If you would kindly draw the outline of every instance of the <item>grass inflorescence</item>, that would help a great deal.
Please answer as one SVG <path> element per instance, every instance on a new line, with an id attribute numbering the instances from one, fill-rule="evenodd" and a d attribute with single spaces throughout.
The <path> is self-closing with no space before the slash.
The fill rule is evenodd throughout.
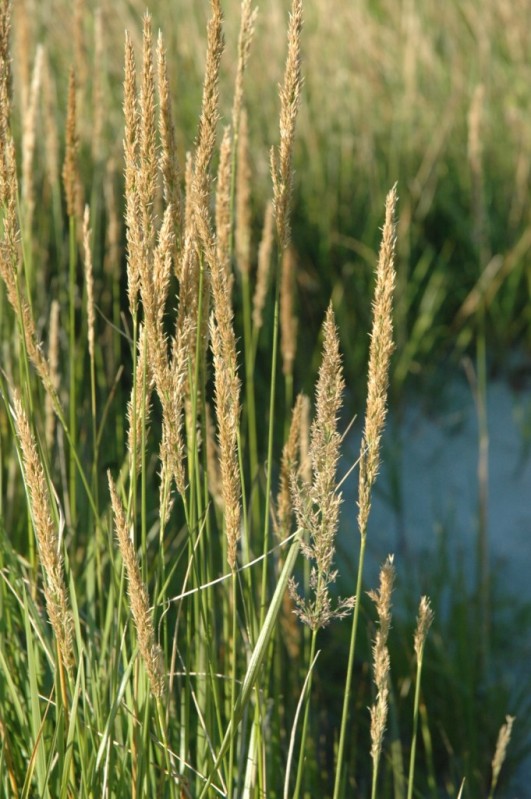
<path id="1" fill-rule="evenodd" d="M 229 60 L 221 0 L 212 0 L 206 28 L 203 89 L 195 107 L 195 139 L 175 124 L 179 95 L 164 32 L 154 34 L 151 14 L 127 17 L 120 102 L 114 102 L 112 76 L 103 70 L 106 6 L 92 16 L 81 0 L 71 10 L 72 65 L 44 41 L 30 69 L 31 20 L 16 7 L 13 33 L 9 0 L 0 0 L 0 396 L 0 793 L 16 797 L 199 797 L 408 796 L 447 784 L 448 766 L 432 779 L 435 758 L 430 748 L 429 690 L 420 686 L 433 616 L 428 597 L 421 598 L 415 632 L 408 643 L 411 690 L 401 697 L 412 721 L 400 732 L 394 687 L 391 597 L 395 576 L 392 556 L 383 563 L 379 591 L 369 591 L 378 615 L 374 632 L 365 592 L 364 560 L 373 492 L 381 460 L 381 440 L 387 413 L 397 277 L 397 185 L 373 214 L 383 226 L 372 291 L 360 298 L 370 322 L 367 398 L 360 456 L 358 505 L 341 495 L 340 462 L 346 379 L 337 311 L 344 307 L 334 290 L 322 316 L 317 370 L 312 370 L 297 304 L 299 261 L 296 242 L 297 138 L 304 88 L 303 1 L 292 1 L 275 120 L 265 158 L 260 162 L 253 133 L 253 46 L 259 17 L 248 0 L 242 0 L 230 115 L 223 117 L 224 59 Z M 352 548 L 358 555 L 358 575 L 341 574 L 347 598 L 337 597 L 337 533 L 341 511 L 353 517 Z M 509 715 L 493 747 L 491 797 L 497 787 L 515 719 Z M 315 383 L 315 391 L 299 394 L 298 358 Z M 91 65 L 85 39 L 92 24 L 97 62 Z M 339 670 L 335 696 L 324 685 L 330 667 Z M 57 108 L 56 81 L 66 99 L 63 118 Z M 190 13 L 190 58 L 198 58 Z M 482 171 L 477 146 L 473 169 Z"/>

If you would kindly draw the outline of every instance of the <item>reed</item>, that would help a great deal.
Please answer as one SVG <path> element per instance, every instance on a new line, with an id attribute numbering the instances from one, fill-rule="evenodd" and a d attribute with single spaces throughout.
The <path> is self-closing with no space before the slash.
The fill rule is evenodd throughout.
<path id="1" fill-rule="evenodd" d="M 42 9 L 31 20 L 29 2 L 18 7 L 12 60 L 10 3 L 0 0 L 0 583 L 0 794 L 12 796 L 149 796 L 182 797 L 344 796 L 407 796 L 403 763 L 409 755 L 408 796 L 445 788 L 446 770 L 433 778 L 429 743 L 438 733 L 437 719 L 431 717 L 431 604 L 422 597 L 414 637 L 404 656 L 390 631 L 394 564 L 391 556 L 382 568 L 379 590 L 369 591 L 378 616 L 372 651 L 374 686 L 370 688 L 364 561 L 387 412 L 396 275 L 397 187 L 388 193 L 374 288 L 365 416 L 358 469 L 359 568 L 354 580 L 340 550 L 339 525 L 343 513 L 356 526 L 356 513 L 342 495 L 344 413 L 353 379 L 343 364 L 351 336 L 341 323 L 343 295 L 324 280 L 321 334 L 312 329 L 303 299 L 315 280 L 300 232 L 298 125 L 315 175 L 315 157 L 303 94 L 303 2 L 292 0 L 283 75 L 279 82 L 279 113 L 265 128 L 278 138 L 269 156 L 258 147 L 261 113 L 270 113 L 260 81 L 270 77 L 282 39 L 274 36 L 267 65 L 253 54 L 265 30 L 250 0 L 241 0 L 239 28 L 219 0 L 211 0 L 203 51 L 196 28 L 199 11 L 182 0 L 190 70 L 176 71 L 170 8 L 163 33 L 157 32 L 158 4 L 141 19 L 135 7 L 116 6 L 129 28 L 124 45 L 122 120 L 114 107 L 122 68 L 113 63 L 117 21 L 104 4 L 96 10 L 79 0 L 57 24 L 73 45 L 54 50 L 56 31 L 48 29 L 41 48 L 33 41 Z M 497 741 L 488 739 L 492 760 L 491 798 L 500 785 L 514 717 L 508 716 Z M 202 94 L 185 87 L 202 60 Z M 482 175 L 477 142 L 471 141 L 471 167 L 478 180 Z M 352 615 L 349 650 L 344 646 L 345 618 Z M 193 104 L 196 132 L 182 122 Z M 42 143 L 37 132 L 41 105 L 44 125 Z M 370 317 L 370 293 L 359 298 Z M 412 94 L 417 68 L 409 64 Z M 395 606 L 403 600 L 399 578 Z"/>

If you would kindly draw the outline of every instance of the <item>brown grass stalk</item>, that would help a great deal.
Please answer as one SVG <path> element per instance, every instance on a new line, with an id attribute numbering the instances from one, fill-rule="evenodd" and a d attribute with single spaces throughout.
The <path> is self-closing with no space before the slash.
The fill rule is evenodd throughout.
<path id="1" fill-rule="evenodd" d="M 47 611 L 57 644 L 60 658 L 66 669 L 71 669 L 74 663 L 73 638 L 73 621 L 65 583 L 57 526 L 52 509 L 50 494 L 44 470 L 37 450 L 37 446 L 19 395 L 15 393 L 13 397 L 14 418 L 21 449 L 25 482 L 30 502 L 33 525 L 38 545 L 39 557 L 43 570 L 45 580 L 44 591 Z"/>
<path id="2" fill-rule="evenodd" d="M 289 219 L 292 193 L 293 171 L 292 166 L 295 125 L 300 102 L 302 84 L 301 63 L 301 38 L 303 19 L 302 0 L 293 0 L 288 30 L 288 50 L 283 83 L 280 92 L 280 140 L 278 151 L 271 150 L 271 170 L 273 185 L 274 205 L 278 239 L 281 250 L 286 248 L 290 240 L 290 223 Z"/>
<path id="3" fill-rule="evenodd" d="M 378 472 L 380 461 L 380 442 L 387 413 L 387 396 L 390 358 L 394 348 L 393 337 L 392 304 L 396 276 L 394 263 L 395 257 L 395 213 L 397 198 L 396 184 L 386 197 L 385 221 L 376 272 L 376 284 L 373 305 L 373 318 L 369 356 L 368 379 L 368 393 L 363 436 L 360 457 L 358 511 L 358 524 L 361 537 L 366 537 L 368 519 L 371 506 L 371 492 Z"/>
<path id="4" fill-rule="evenodd" d="M 72 67 L 69 74 L 68 96 L 67 103 L 66 136 L 65 156 L 63 164 L 62 175 L 66 201 L 68 218 L 76 218 L 80 197 L 79 193 L 80 183 L 78 172 L 78 155 L 79 143 L 77 129 L 76 90 L 76 80 L 74 68 Z"/>
<path id="5" fill-rule="evenodd" d="M 85 278 L 87 294 L 87 332 L 89 355 L 91 362 L 94 363 L 95 357 L 95 312 L 93 264 L 90 240 L 91 236 L 90 223 L 90 213 L 89 206 L 86 204 L 83 220 L 83 244 L 84 260 Z"/>
<path id="6" fill-rule="evenodd" d="M 258 262 L 255 289 L 253 299 L 253 310 L 252 314 L 253 324 L 256 331 L 261 329 L 263 322 L 263 312 L 265 305 L 269 283 L 271 264 L 271 258 L 273 243 L 274 219 L 274 214 L 273 203 L 269 202 L 266 208 L 261 239 L 258 254 Z"/>
<path id="7" fill-rule="evenodd" d="M 282 264 L 280 294 L 280 315 L 281 349 L 284 376 L 292 376 L 296 352 L 297 334 L 297 320 L 294 309 L 296 258 L 293 248 L 290 244 L 282 253 Z"/>
<path id="8" fill-rule="evenodd" d="M 235 136 L 239 136 L 240 130 L 240 115 L 242 106 L 243 94 L 243 85 L 244 77 L 249 57 L 255 26 L 257 13 L 257 9 L 252 10 L 251 0 L 242 0 L 241 6 L 240 27 L 238 45 L 238 56 L 237 69 L 234 92 L 232 115 L 232 128 Z"/>
<path id="9" fill-rule="evenodd" d="M 493 796 L 499 777 L 500 772 L 506 757 L 507 749 L 511 739 L 513 725 L 516 718 L 507 714 L 505 723 L 500 728 L 494 756 L 492 762 L 492 775 L 491 788 L 489 797 Z"/>
<path id="10" fill-rule="evenodd" d="M 177 161 L 177 150 L 173 120 L 166 51 L 160 31 L 157 43 L 157 77 L 159 101 L 159 125 L 160 147 L 159 164 L 163 182 L 163 190 L 166 206 L 172 208 L 172 232 L 174 240 L 173 265 L 177 278 L 179 278 L 180 260 L 180 253 L 182 249 L 182 204 L 180 188 L 180 176 Z"/>
<path id="11" fill-rule="evenodd" d="M 385 730 L 387 721 L 388 707 L 390 659 L 387 643 L 391 620 L 391 600 L 395 576 L 395 569 L 393 563 L 393 556 L 389 556 L 380 572 L 380 583 L 379 590 L 368 592 L 369 597 L 376 603 L 379 625 L 373 645 L 373 657 L 374 679 L 376 690 L 376 698 L 371 710 L 371 754 L 374 772 L 376 779 Z"/>
<path id="12" fill-rule="evenodd" d="M 297 473 L 299 468 L 301 419 L 304 399 L 304 394 L 299 394 L 293 407 L 290 428 L 288 438 L 283 448 L 280 467 L 279 488 L 276 503 L 275 531 L 279 540 L 289 535 L 292 521 L 293 509 L 291 495 L 291 483 L 292 475 Z"/>
<path id="13" fill-rule="evenodd" d="M 290 592 L 297 607 L 297 615 L 313 630 L 325 626 L 334 618 L 342 618 L 350 612 L 354 604 L 354 598 L 339 599 L 334 609 L 332 605 L 329 587 L 337 578 L 337 571 L 332 568 L 335 554 L 335 538 L 338 528 L 341 497 L 336 484 L 336 475 L 340 452 L 341 437 L 337 429 L 344 388 L 343 371 L 333 310 L 331 303 L 328 308 L 323 326 L 323 355 L 316 388 L 316 415 L 311 427 L 310 455 L 312 470 L 312 480 L 309 484 L 300 479 L 298 470 L 291 474 L 292 500 L 298 526 L 309 534 L 309 540 L 302 545 L 303 554 L 312 562 L 310 582 L 313 598 L 305 600 L 297 594 L 297 585 L 291 580 Z"/>
<path id="14" fill-rule="evenodd" d="M 127 576 L 128 592 L 133 619 L 136 631 L 140 655 L 144 663 L 153 694 L 157 698 L 161 698 L 165 692 L 165 674 L 162 650 L 156 642 L 147 589 L 142 579 L 134 547 L 130 537 L 125 511 L 109 471 L 108 480 L 117 539 Z"/>
<path id="15" fill-rule="evenodd" d="M 42 80 L 44 52 L 42 45 L 38 45 L 36 52 L 31 84 L 27 107 L 24 112 L 23 122 L 22 145 L 22 200 L 25 216 L 25 224 L 29 233 L 31 227 L 35 205 L 34 182 L 34 156 L 36 140 L 38 107 L 40 91 Z"/>
<path id="16" fill-rule="evenodd" d="M 226 272 L 230 292 L 232 292 L 232 285 L 233 279 L 230 260 L 232 222 L 231 215 L 231 176 L 232 154 L 232 140 L 229 126 L 225 128 L 220 148 L 220 152 L 217 176 L 215 216 L 217 258 L 221 268 Z"/>
<path id="17" fill-rule="evenodd" d="M 240 118 L 240 128 L 238 138 L 238 149 L 236 183 L 236 212 L 235 235 L 236 264 L 241 274 L 248 277 L 251 265 L 250 261 L 251 249 L 251 181 L 252 177 L 250 160 L 248 122 L 247 115 L 243 108 Z"/>
<path id="18" fill-rule="evenodd" d="M 6 294 L 18 320 L 20 335 L 24 343 L 25 349 L 39 376 L 46 391 L 50 396 L 57 411 L 60 407 L 49 365 L 38 339 L 31 307 L 23 295 L 19 275 L 22 255 L 20 245 L 20 231 L 17 210 L 18 189 L 14 143 L 11 134 L 7 131 L 7 138 L 1 149 L 0 194 L 0 201 L 4 208 L 2 236 L 0 240 L 0 275 L 6 287 Z"/>
<path id="19" fill-rule="evenodd" d="M 54 391 L 58 394 L 60 381 L 59 368 L 59 338 L 60 328 L 59 324 L 60 306 L 58 301 L 54 299 L 51 304 L 50 311 L 48 345 L 48 360 L 51 380 L 53 385 Z M 55 434 L 55 424 L 56 420 L 53 401 L 49 393 L 46 393 L 45 400 L 45 438 L 48 450 L 52 450 Z"/>

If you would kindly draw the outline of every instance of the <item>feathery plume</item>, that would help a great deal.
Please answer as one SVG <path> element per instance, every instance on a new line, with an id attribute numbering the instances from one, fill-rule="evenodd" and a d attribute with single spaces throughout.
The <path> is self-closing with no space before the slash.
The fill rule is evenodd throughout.
<path id="1" fill-rule="evenodd" d="M 434 617 L 433 611 L 430 606 L 430 599 L 426 596 L 422 596 L 420 602 L 416 628 L 414 636 L 414 647 L 417 658 L 418 661 L 422 661 L 425 642 Z"/>
<path id="2" fill-rule="evenodd" d="M 49 325 L 48 350 L 48 357 L 50 376 L 55 392 L 58 393 L 60 380 L 59 373 L 59 320 L 60 306 L 58 301 L 54 299 L 51 303 Z M 45 438 L 48 449 L 51 450 L 53 444 L 55 432 L 55 417 L 53 401 L 49 393 L 46 393 L 45 400 Z"/>
<path id="3" fill-rule="evenodd" d="M 271 150 L 271 170 L 273 185 L 274 205 L 278 239 L 281 251 L 286 248 L 290 240 L 290 224 L 289 217 L 291 202 L 293 177 L 292 160 L 296 118 L 299 109 L 302 84 L 301 65 L 301 36 L 303 20 L 302 0 L 293 0 L 288 30 L 288 51 L 283 84 L 280 90 L 280 142 L 277 153 Z"/>
<path id="4" fill-rule="evenodd" d="M 231 217 L 231 174 L 232 142 L 230 134 L 230 127 L 225 128 L 220 148 L 220 153 L 217 178 L 215 218 L 216 230 L 216 240 L 217 258 L 221 268 L 226 272 L 229 287 L 229 292 L 232 293 L 232 285 L 233 277 L 231 272 L 230 257 Z"/>
<path id="5" fill-rule="evenodd" d="M 141 236 L 140 227 L 140 213 L 138 195 L 136 188 L 137 178 L 137 173 L 139 126 L 139 112 L 136 81 L 136 65 L 133 44 L 128 33 L 126 31 L 125 44 L 124 94 L 124 113 L 125 123 L 124 136 L 126 223 L 128 293 L 130 312 L 134 319 L 136 312 L 140 287 L 140 275 L 139 256 Z"/>
<path id="6" fill-rule="evenodd" d="M 83 245 L 84 257 L 85 277 L 87 293 L 87 325 L 88 345 L 90 360 L 94 363 L 95 351 L 95 314 L 94 291 L 94 283 L 92 253 L 90 243 L 91 231 L 89 227 L 90 221 L 90 215 L 89 206 L 86 204 L 83 221 Z"/>
<path id="7" fill-rule="evenodd" d="M 156 643 L 154 629 L 150 611 L 147 590 L 142 579 L 135 551 L 129 533 L 125 511 L 110 473 L 108 471 L 108 480 L 117 539 L 127 575 L 128 593 L 140 654 L 146 668 L 153 695 L 157 698 L 162 698 L 165 692 L 165 678 L 163 656 L 160 646 Z"/>
<path id="8" fill-rule="evenodd" d="M 182 206 L 179 182 L 179 173 L 176 155 L 177 151 L 175 137 L 168 75 L 166 51 L 161 32 L 159 32 L 157 47 L 157 76 L 159 100 L 159 130 L 161 146 L 159 159 L 163 182 L 163 189 L 166 205 L 172 207 L 172 232 L 174 239 L 173 266 L 178 279 L 179 277 L 178 269 L 180 265 L 179 256 L 182 246 Z"/>
<path id="9" fill-rule="evenodd" d="M 494 756 L 492 762 L 492 777 L 491 788 L 489 796 L 493 797 L 501 769 L 505 760 L 508 746 L 510 742 L 515 717 L 507 715 L 505 722 L 501 727 L 499 733 Z"/>
<path id="10" fill-rule="evenodd" d="M 394 348 L 393 339 L 392 304 L 396 275 L 394 266 L 396 237 L 394 220 L 397 198 L 396 183 L 387 196 L 383 233 L 376 272 L 376 284 L 373 305 L 373 318 L 369 356 L 368 379 L 368 393 L 363 436 L 361 448 L 359 474 L 358 525 L 361 537 L 366 537 L 368 519 L 371 506 L 371 492 L 378 473 L 380 458 L 380 442 L 387 412 L 387 396 L 390 358 Z"/>
<path id="11" fill-rule="evenodd" d="M 0 276 L 5 284 L 7 297 L 19 321 L 19 331 L 29 357 L 35 368 L 46 390 L 50 395 L 56 410 L 61 406 L 56 393 L 48 362 L 42 351 L 42 347 L 38 339 L 34 320 L 30 305 L 22 294 L 19 284 L 19 265 L 21 260 L 20 243 L 20 231 L 17 214 L 17 204 L 18 190 L 14 144 L 11 134 L 7 131 L 7 140 L 0 150 L 2 163 L 0 187 L 0 201 L 5 207 L 0 245 Z"/>
<path id="12" fill-rule="evenodd" d="M 77 129 L 76 94 L 76 82 L 74 69 L 71 67 L 69 77 L 66 130 L 66 143 L 65 156 L 62 173 L 68 216 L 73 219 L 76 216 L 78 208 L 80 181 L 79 182 L 77 157 L 79 144 L 78 140 Z"/>
<path id="13" fill-rule="evenodd" d="M 42 79 L 44 51 L 41 44 L 37 48 L 27 108 L 24 112 L 22 142 L 22 200 L 25 212 L 25 223 L 29 232 L 31 228 L 35 203 L 33 178 L 34 168 L 33 163 L 36 139 L 38 104 L 40 90 Z"/>
<path id="14" fill-rule="evenodd" d="M 280 541 L 289 534 L 293 511 L 291 497 L 290 483 L 293 473 L 297 474 L 300 454 L 300 438 L 301 418 L 304 398 L 304 394 L 299 394 L 294 405 L 288 438 L 283 448 L 280 471 L 279 488 L 276 505 L 277 509 L 275 524 L 275 531 Z"/>
<path id="15" fill-rule="evenodd" d="M 210 328 L 214 365 L 216 415 L 218 424 L 218 437 L 222 493 L 224 508 L 225 531 L 227 539 L 227 559 L 230 569 L 235 570 L 237 547 L 240 536 L 240 488 L 238 454 L 237 447 L 240 407 L 239 401 L 240 383 L 237 373 L 235 352 L 232 348 L 231 334 L 221 326 L 212 313 Z"/>
<path id="16" fill-rule="evenodd" d="M 139 105 L 140 112 L 138 132 L 139 142 L 136 188 L 139 199 L 141 226 L 141 247 L 142 259 L 147 258 L 154 246 L 155 238 L 155 231 L 153 207 L 157 189 L 158 167 L 156 140 L 155 87 L 151 17 L 147 11 L 144 16 L 143 33 L 143 61 L 142 78 Z"/>
<path id="17" fill-rule="evenodd" d="M 11 59 L 9 46 L 9 42 L 11 26 L 11 4 L 10 0 L 1 0 L 0 5 L 0 142 L 3 146 L 7 140 L 11 110 L 12 88 L 12 76 Z"/>
<path id="18" fill-rule="evenodd" d="M 241 7 L 240 26 L 238 46 L 238 58 L 232 114 L 232 128 L 235 136 L 238 136 L 240 131 L 240 117 L 243 95 L 243 83 L 244 75 L 247 65 L 253 37 L 258 8 L 252 9 L 251 4 L 251 0 L 242 0 Z"/>
<path id="19" fill-rule="evenodd" d="M 53 517 L 50 494 L 44 470 L 37 449 L 36 443 L 19 396 L 16 392 L 13 398 L 14 418 L 21 449 L 25 482 L 30 502 L 34 529 L 38 544 L 39 555 L 45 578 L 44 592 L 48 614 L 56 640 L 60 657 L 64 666 L 69 670 L 74 665 L 73 637 L 73 621 L 64 580 L 63 563 L 60 554 L 59 538 Z"/>
<path id="20" fill-rule="evenodd" d="M 388 684 L 390 665 L 390 659 L 387 644 L 391 621 L 391 600 L 395 576 L 395 569 L 393 563 L 393 556 L 389 555 L 380 572 L 380 584 L 378 592 L 372 591 L 368 592 L 369 597 L 375 602 L 377 610 L 379 623 L 373 646 L 374 681 L 377 693 L 375 701 L 371 709 L 371 755 L 373 762 L 373 782 L 376 783 L 378 771 L 378 767 L 387 720 L 389 691 Z"/>
<path id="21" fill-rule="evenodd" d="M 291 245 L 283 251 L 282 260 L 282 265 L 280 295 L 280 313 L 281 349 L 284 375 L 290 377 L 293 373 L 293 367 L 296 351 L 297 327 L 297 319 L 294 312 L 295 268 L 296 264 L 295 253 Z"/>
<path id="22" fill-rule="evenodd" d="M 236 264 L 241 274 L 248 277 L 250 269 L 251 233 L 251 171 L 249 147 L 248 121 L 246 112 L 242 109 L 240 121 L 240 129 L 238 139 L 238 150 L 236 184 L 236 226 L 235 230 Z"/>
<path id="23" fill-rule="evenodd" d="M 323 326 L 323 355 L 316 388 L 316 415 L 311 428 L 310 454 L 312 469 L 312 480 L 309 484 L 300 479 L 297 472 L 293 473 L 291 479 L 293 505 L 299 527 L 309 533 L 309 541 L 302 544 L 302 552 L 313 564 L 310 577 L 310 587 L 314 595 L 313 599 L 305 600 L 298 595 L 297 586 L 292 579 L 290 585 L 290 592 L 297 607 L 296 614 L 312 629 L 326 626 L 333 618 L 343 618 L 350 612 L 354 604 L 354 598 L 339 599 L 336 608 L 332 607 L 329 587 L 337 578 L 337 571 L 332 568 L 335 551 L 335 538 L 338 526 L 341 495 L 336 486 L 336 472 L 339 459 L 341 438 L 337 428 L 344 387 L 343 373 L 337 331 L 331 303 L 328 308 Z"/>
<path id="24" fill-rule="evenodd" d="M 253 299 L 253 325 L 257 331 L 261 329 L 263 322 L 263 311 L 267 295 L 269 281 L 273 241 L 274 215 L 273 203 L 270 201 L 266 207 L 262 235 L 258 253 L 258 262 L 256 283 Z"/>

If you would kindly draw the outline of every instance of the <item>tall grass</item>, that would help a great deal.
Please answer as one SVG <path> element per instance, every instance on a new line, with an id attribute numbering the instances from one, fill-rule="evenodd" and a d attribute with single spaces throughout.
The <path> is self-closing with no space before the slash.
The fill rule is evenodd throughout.
<path id="1" fill-rule="evenodd" d="M 386 412 L 393 325 L 397 189 L 388 192 L 373 303 L 366 414 L 359 468 L 359 568 L 346 600 L 335 596 L 336 534 L 342 500 L 338 473 L 344 382 L 340 340 L 332 301 L 324 317 L 313 421 L 308 396 L 295 396 L 296 315 L 293 295 L 292 206 L 294 194 L 294 147 L 302 87 L 302 0 L 291 3 L 276 143 L 270 151 L 270 202 L 259 211 L 264 220 L 260 245 L 252 225 L 256 167 L 247 135 L 247 66 L 256 17 L 248 1 L 242 2 L 231 119 L 218 145 L 221 114 L 219 97 L 224 31 L 220 0 L 212 0 L 207 29 L 203 89 L 194 144 L 184 158 L 176 139 L 167 49 L 162 34 L 154 41 L 151 16 L 145 13 L 140 48 L 137 17 L 125 39 L 122 123 L 113 130 L 124 146 L 106 165 L 101 141 L 105 93 L 100 72 L 92 85 L 92 183 L 86 183 L 89 157 L 80 140 L 90 70 L 86 58 L 83 2 L 75 3 L 76 62 L 70 73 L 64 126 L 46 106 L 46 152 L 42 207 L 36 202 L 35 97 L 53 74 L 40 50 L 30 91 L 27 52 L 21 45 L 10 61 L 10 4 L 0 5 L 0 136 L 2 408 L 0 435 L 0 784 L 4 795 L 18 797 L 163 796 L 174 797 L 365 796 L 383 796 L 410 797 L 430 765 L 415 756 L 424 646 L 431 619 L 429 601 L 423 596 L 412 646 L 416 654 L 413 739 L 401 742 L 411 761 L 407 782 L 395 762 L 385 767 L 392 661 L 388 644 L 393 559 L 384 564 L 379 592 L 373 592 L 380 626 L 373 636 L 365 609 L 363 568 L 367 528 Z M 340 721 L 323 742 L 317 677 L 331 643 L 322 628 L 338 629 L 352 613 L 350 644 L 342 669 Z M 374 700 L 371 713 L 357 707 L 360 641 L 374 637 Z M 18 70 L 16 82 L 26 116 L 19 186 L 12 72 Z M 509 718 L 499 738 L 492 781 L 495 790 L 512 726 Z M 349 738 L 357 714 L 371 720 L 368 739 Z M 122 221 L 117 210 L 116 172 L 124 172 L 125 199 Z M 18 15 L 18 42 L 29 38 L 29 20 Z M 65 141 L 62 171 L 56 145 Z M 254 379 L 268 372 L 267 386 Z"/>

